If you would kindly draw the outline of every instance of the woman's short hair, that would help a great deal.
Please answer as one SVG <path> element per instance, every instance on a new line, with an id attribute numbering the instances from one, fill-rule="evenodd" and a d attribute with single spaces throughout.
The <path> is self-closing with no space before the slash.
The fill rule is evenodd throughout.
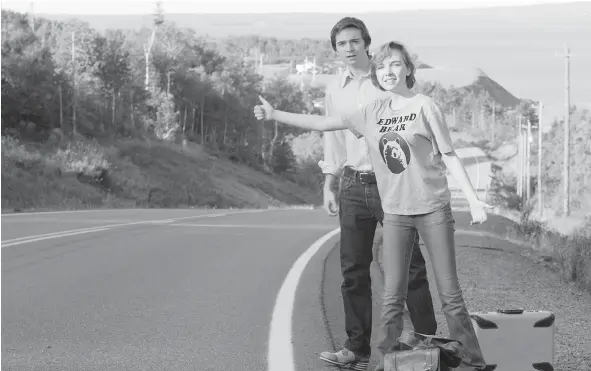
<path id="1" fill-rule="evenodd" d="M 342 31 L 347 28 L 354 28 L 359 29 L 366 48 L 368 48 L 371 44 L 371 38 L 368 30 L 364 22 L 357 18 L 353 17 L 344 17 L 335 24 L 331 31 L 331 43 L 333 48 L 336 52 L 336 36 Z"/>
<path id="2" fill-rule="evenodd" d="M 401 43 L 395 41 L 391 41 L 381 46 L 371 59 L 371 80 L 374 85 L 381 90 L 384 90 L 379 83 L 376 73 L 377 69 L 383 61 L 391 56 L 393 51 L 398 51 L 402 54 L 403 61 L 410 73 L 406 78 L 406 84 L 409 89 L 413 87 L 416 81 L 415 76 L 415 72 L 416 68 L 411 55 L 405 46 Z"/>

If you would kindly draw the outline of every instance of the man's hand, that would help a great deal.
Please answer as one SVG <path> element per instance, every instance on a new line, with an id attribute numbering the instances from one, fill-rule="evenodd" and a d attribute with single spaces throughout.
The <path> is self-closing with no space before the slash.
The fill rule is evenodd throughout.
<path id="1" fill-rule="evenodd" d="M 258 121 L 259 120 L 271 120 L 273 115 L 274 109 L 271 104 L 259 95 L 259 98 L 262 104 L 260 105 L 256 105 L 254 108 L 254 114 Z"/>
<path id="2" fill-rule="evenodd" d="M 325 187 L 323 192 L 324 198 L 324 208 L 327 212 L 329 216 L 334 216 L 338 215 L 339 209 L 336 194 L 333 190 Z"/>

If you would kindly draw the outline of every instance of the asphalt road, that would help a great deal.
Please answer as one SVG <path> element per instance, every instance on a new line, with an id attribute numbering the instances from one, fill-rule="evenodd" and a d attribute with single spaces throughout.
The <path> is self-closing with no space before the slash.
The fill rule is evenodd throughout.
<path id="1" fill-rule="evenodd" d="M 323 210 L 206 211 L 202 210 L 111 210 L 111 211 L 2 215 L 2 370 L 223 370 L 227 369 L 281 371 L 336 370 L 317 359 L 320 352 L 341 346 L 344 336 L 337 234 L 320 244 L 315 242 L 337 227 L 337 219 L 326 216 Z M 591 365 L 587 350 L 591 340 L 591 319 L 587 310 L 591 296 L 576 290 L 522 255 L 522 250 L 493 235 L 504 235 L 511 222 L 494 215 L 484 226 L 469 226 L 469 213 L 455 210 L 458 270 L 471 311 L 517 307 L 550 310 L 557 314 L 557 371 L 579 370 Z M 378 324 L 381 287 L 378 267 L 374 261 L 374 315 Z M 437 317 L 441 331 L 445 331 L 445 321 L 438 308 Z M 431 287 L 436 307 L 440 308 L 436 288 Z M 298 281 L 290 281 L 299 270 Z"/>
<path id="2" fill-rule="evenodd" d="M 341 346 L 344 335 L 338 252 L 338 234 L 317 243 L 324 236 L 338 227 L 338 219 L 328 217 L 323 210 L 113 210 L 2 215 L 2 370 L 255 370 L 282 371 L 335 370 L 318 359 L 319 352 Z M 557 343 L 561 365 L 558 370 L 567 370 L 564 358 L 577 367 L 589 362 L 576 347 L 590 345 L 591 320 L 579 310 L 580 304 L 591 302 L 589 295 L 567 291 L 563 284 L 520 257 L 520 249 L 490 235 L 504 235 L 511 222 L 494 215 L 485 226 L 468 226 L 469 212 L 456 210 L 458 263 L 471 308 L 481 310 L 518 306 L 555 311 L 559 315 L 558 324 L 567 330 Z M 373 269 L 376 325 L 379 314 L 380 271 L 374 261 Z M 506 295 L 489 296 L 500 287 L 510 287 L 521 294 L 514 297 Z M 479 268 L 492 268 L 487 276 L 477 272 Z M 584 342 L 568 343 L 575 334 Z M 468 206 L 461 200 L 454 200 L 455 207 Z"/>
<path id="3" fill-rule="evenodd" d="M 266 210 L 261 212 L 182 210 L 115 210 L 107 211 L 2 216 L 2 370 L 263 370 L 267 369 L 270 324 L 278 292 L 287 273 L 299 256 L 319 238 L 337 227 L 336 219 L 327 217 L 323 210 Z M 318 329 L 317 324 L 322 322 L 318 293 L 320 282 L 317 261 L 310 261 L 295 299 L 293 339 L 282 339 L 316 349 L 326 346 L 325 332 Z M 318 361 L 303 352 L 297 352 L 296 369 L 305 369 Z"/>
<path id="4" fill-rule="evenodd" d="M 228 369 L 283 371 L 316 370 L 323 366 L 317 357 L 322 350 L 331 349 L 334 340 L 325 318 L 337 314 L 325 312 L 325 308 L 340 312 L 335 294 L 323 295 L 323 279 L 326 258 L 338 239 L 338 235 L 321 245 L 300 268 L 299 277 L 286 288 L 293 291 L 293 298 L 281 297 L 280 289 L 297 260 L 320 238 L 338 227 L 338 219 L 327 217 L 323 210 L 112 210 L 2 215 L 2 369 L 7 370 L 216 370 Z M 476 178 L 486 171 L 481 163 L 479 170 L 467 169 L 470 176 Z"/>

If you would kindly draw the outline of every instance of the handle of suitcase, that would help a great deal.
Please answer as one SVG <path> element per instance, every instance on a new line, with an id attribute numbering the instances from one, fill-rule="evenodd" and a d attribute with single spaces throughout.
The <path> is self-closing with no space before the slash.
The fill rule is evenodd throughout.
<path id="1" fill-rule="evenodd" d="M 516 309 L 498 309 L 497 312 L 505 314 L 522 314 L 524 311 L 524 309 L 518 308 Z"/>

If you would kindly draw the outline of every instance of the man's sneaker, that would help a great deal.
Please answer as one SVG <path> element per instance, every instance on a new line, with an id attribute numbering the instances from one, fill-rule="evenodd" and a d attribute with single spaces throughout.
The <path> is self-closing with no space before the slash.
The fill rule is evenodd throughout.
<path id="1" fill-rule="evenodd" d="M 340 366 L 344 368 L 352 369 L 362 371 L 366 371 L 368 367 L 369 361 L 369 357 L 363 357 L 357 356 L 351 351 L 345 348 L 344 348 L 335 353 L 329 352 L 322 352 L 319 358 L 332 364 Z"/>

